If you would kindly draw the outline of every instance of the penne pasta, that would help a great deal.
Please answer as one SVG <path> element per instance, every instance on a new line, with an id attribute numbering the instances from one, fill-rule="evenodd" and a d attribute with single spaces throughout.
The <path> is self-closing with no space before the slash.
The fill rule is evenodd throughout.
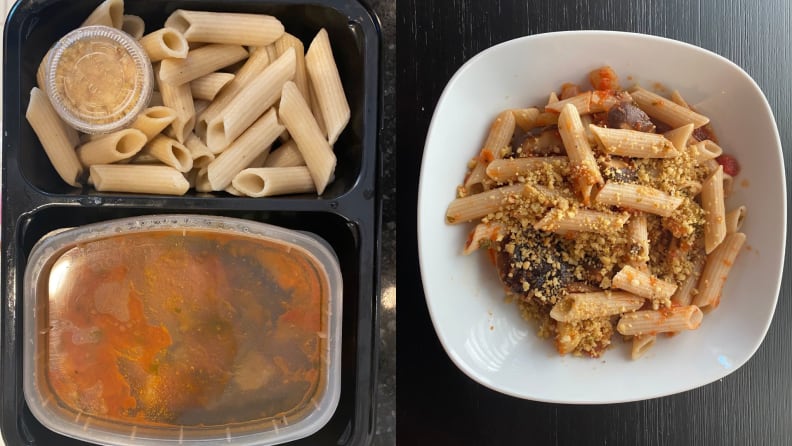
<path id="1" fill-rule="evenodd" d="M 209 101 L 213 100 L 217 95 L 221 89 L 234 79 L 235 75 L 230 73 L 215 72 L 205 75 L 190 82 L 191 91 L 194 99 L 199 99 Z M 197 110 L 195 114 L 199 114 Z"/>
<path id="2" fill-rule="evenodd" d="M 302 41 L 289 33 L 284 33 L 272 46 L 275 51 L 275 58 L 279 57 L 285 53 L 289 48 L 293 48 L 296 56 L 295 63 L 295 70 L 294 81 L 306 101 L 310 103 L 311 93 L 309 87 L 309 82 L 305 58 L 305 50 Z"/>
<path id="3" fill-rule="evenodd" d="M 625 265 L 612 279 L 612 287 L 626 291 L 647 299 L 658 300 L 670 300 L 671 296 L 676 292 L 677 285 L 660 279 L 646 272 L 641 271 L 629 265 Z"/>
<path id="4" fill-rule="evenodd" d="M 68 184 L 75 187 L 79 187 L 83 169 L 75 151 L 75 147 L 79 141 L 78 132 L 63 122 L 51 104 L 46 94 L 38 88 L 34 87 L 30 93 L 30 99 L 25 116 L 39 140 L 46 154 L 59 176 Z"/>
<path id="5" fill-rule="evenodd" d="M 208 176 L 208 166 L 205 166 L 198 169 L 195 175 L 194 183 L 194 187 L 197 192 L 212 192 L 213 190 L 210 182 Z"/>
<path id="6" fill-rule="evenodd" d="M 78 157 L 84 166 L 90 166 L 96 164 L 109 164 L 129 159 L 136 155 L 143 148 L 147 141 L 146 135 L 138 129 L 131 128 L 118 131 L 93 139 L 78 147 L 77 151 Z"/>
<path id="7" fill-rule="evenodd" d="M 274 108 L 269 110 L 256 121 L 225 150 L 210 163 L 207 168 L 208 179 L 212 190 L 217 191 L 223 190 L 230 185 L 234 177 L 249 165 L 252 160 L 264 153 L 268 153 L 272 144 L 284 128 L 279 122 Z"/>
<path id="8" fill-rule="evenodd" d="M 635 360 L 641 357 L 653 346 L 656 341 L 656 335 L 652 334 L 634 335 L 632 342 L 631 355 L 631 359 Z"/>
<path id="9" fill-rule="evenodd" d="M 498 223 L 479 223 L 470 234 L 465 244 L 463 251 L 463 255 L 468 255 L 481 248 L 487 248 L 492 246 L 493 242 L 496 242 L 502 239 L 504 233 L 504 229 L 502 225 Z"/>
<path id="10" fill-rule="evenodd" d="M 317 192 L 321 195 L 334 172 L 337 160 L 331 146 L 323 136 L 315 120 L 307 103 L 293 82 L 287 82 L 283 87 L 279 111 L 279 116 L 295 142 L 305 161 L 315 183 Z"/>
<path id="11" fill-rule="evenodd" d="M 121 29 L 123 24 L 123 15 L 124 7 L 123 0 L 105 0 L 92 12 L 80 26 L 82 27 L 98 25 L 106 26 Z"/>
<path id="12" fill-rule="evenodd" d="M 700 277 L 703 270 L 706 258 L 702 251 L 701 255 L 696 255 L 691 273 L 688 276 L 680 285 L 674 294 L 671 298 L 672 303 L 675 303 L 681 306 L 690 305 L 693 301 L 694 296 L 699 292 L 696 289 Z"/>
<path id="13" fill-rule="evenodd" d="M 619 98 L 615 97 L 611 91 L 604 90 L 600 91 L 595 90 L 582 93 L 566 99 L 556 101 L 548 104 L 545 108 L 546 112 L 560 113 L 565 106 L 569 104 L 575 107 L 579 115 L 584 115 L 606 111 L 614 105 L 620 102 Z"/>
<path id="14" fill-rule="evenodd" d="M 162 60 L 160 67 L 160 76 L 162 81 L 174 85 L 181 85 L 189 82 L 216 71 L 222 68 L 244 59 L 248 56 L 248 52 L 243 46 L 227 44 L 211 44 L 188 52 L 187 57 L 183 59 L 176 59 L 170 58 Z"/>
<path id="15" fill-rule="evenodd" d="M 207 123 L 206 142 L 212 151 L 221 150 L 226 147 L 240 135 L 269 108 L 277 101 L 281 94 L 282 88 L 285 83 L 293 78 L 295 70 L 295 55 L 293 49 L 289 49 L 286 53 L 264 69 L 255 79 L 251 81 L 221 110 Z"/>
<path id="16" fill-rule="evenodd" d="M 616 315 L 637 310 L 643 306 L 645 300 L 641 297 L 626 292 L 612 291 L 604 291 L 600 292 L 580 293 L 570 293 L 554 305 L 549 316 L 556 321 L 569 322 Z"/>
<path id="17" fill-rule="evenodd" d="M 742 227 L 747 211 L 746 206 L 739 206 L 739 207 L 730 211 L 726 213 L 725 217 L 726 223 L 726 235 L 734 233 L 739 232 Z"/>
<path id="18" fill-rule="evenodd" d="M 185 173 L 191 170 L 193 166 L 193 158 L 190 151 L 183 144 L 176 140 L 163 135 L 158 135 L 149 142 L 143 150 L 141 155 L 148 155 L 155 158 L 164 164 L 181 172 Z"/>
<path id="19" fill-rule="evenodd" d="M 672 158 L 678 156 L 679 154 L 672 142 L 666 139 L 664 135 L 649 133 L 626 129 L 614 129 L 599 127 L 591 124 L 588 128 L 596 137 L 606 154 L 640 158 Z"/>
<path id="20" fill-rule="evenodd" d="M 552 156 L 548 157 L 533 157 L 502 159 L 493 160 L 486 168 L 485 173 L 489 178 L 498 182 L 505 182 L 517 180 L 531 172 L 549 166 L 554 169 L 560 170 L 568 166 L 569 162 L 568 158 L 564 156 Z"/>
<path id="21" fill-rule="evenodd" d="M 201 42 L 253 46 L 263 46 L 271 44 L 283 35 L 284 28 L 280 21 L 274 17 L 262 14 L 222 13 L 198 11 L 193 11 L 178 9 L 171 14 L 165 22 L 165 26 L 174 28 L 183 34 L 189 42 Z"/>
<path id="22" fill-rule="evenodd" d="M 702 206 L 706 214 L 706 222 L 704 229 L 705 253 L 711 254 L 724 239 L 726 234 L 725 209 L 723 187 L 723 169 L 721 165 L 702 183 L 701 200 Z"/>
<path id="23" fill-rule="evenodd" d="M 191 133 L 184 143 L 185 147 L 189 150 L 193 163 L 193 169 L 200 168 L 206 166 L 215 159 L 215 154 L 211 152 L 205 144 L 193 133 Z"/>
<path id="24" fill-rule="evenodd" d="M 568 232 L 582 232 L 605 233 L 620 229 L 629 220 L 629 215 L 625 213 L 615 213 L 595 211 L 586 209 L 565 210 L 559 209 L 553 209 L 534 225 L 534 229 L 564 234 Z"/>
<path id="25" fill-rule="evenodd" d="M 678 105 L 689 109 L 690 107 L 686 101 L 680 93 L 676 90 L 675 90 L 671 93 L 670 98 L 674 103 Z"/>
<path id="26" fill-rule="evenodd" d="M 316 96 L 327 133 L 328 142 L 333 146 L 349 121 L 350 117 L 350 110 L 331 47 L 327 31 L 323 28 L 317 34 L 311 43 L 305 55 L 305 61 L 307 70 L 314 88 L 313 92 Z"/>
<path id="27" fill-rule="evenodd" d="M 536 127 L 536 122 L 540 112 L 538 108 L 532 107 L 531 108 L 519 109 L 512 109 L 511 111 L 514 117 L 516 125 L 522 130 L 526 132 L 531 130 Z"/>
<path id="28" fill-rule="evenodd" d="M 171 108 L 163 106 L 154 106 L 146 109 L 137 116 L 131 127 L 140 131 L 146 136 L 147 140 L 150 140 L 160 133 L 177 118 L 176 112 Z"/>
<path id="29" fill-rule="evenodd" d="M 719 246 L 708 256 L 698 284 L 698 293 L 693 300 L 693 304 L 701 308 L 707 307 L 714 308 L 718 306 L 721 298 L 722 290 L 732 267 L 746 239 L 745 233 L 730 233 Z"/>
<path id="30" fill-rule="evenodd" d="M 690 123 L 694 124 L 694 128 L 699 128 L 709 123 L 709 118 L 692 111 L 688 108 L 678 105 L 673 102 L 647 90 L 638 87 L 631 92 L 631 96 L 638 106 L 651 117 L 656 119 L 674 128 L 680 127 Z"/>
<path id="31" fill-rule="evenodd" d="M 457 198 L 449 204 L 446 214 L 446 221 L 450 224 L 454 224 L 466 222 L 486 216 L 499 210 L 506 200 L 515 196 L 522 195 L 525 185 L 521 184 L 509 185 L 487 191 L 482 193 L 471 195 L 465 197 Z"/>
<path id="32" fill-rule="evenodd" d="M 712 160 L 720 156 L 723 152 L 722 148 L 717 144 L 709 140 L 704 140 L 690 146 L 692 151 L 692 155 L 697 162 L 702 163 L 706 161 Z"/>
<path id="33" fill-rule="evenodd" d="M 647 223 L 647 218 L 645 214 L 639 214 L 632 217 L 627 224 L 627 236 L 630 244 L 629 257 L 626 263 L 631 266 L 643 272 L 648 272 L 648 266 L 650 246 L 650 241 L 648 236 Z"/>
<path id="34" fill-rule="evenodd" d="M 680 153 L 686 150 L 688 141 L 689 141 L 692 135 L 694 128 L 692 123 L 664 132 L 663 136 L 672 143 L 673 147 Z"/>
<path id="35" fill-rule="evenodd" d="M 315 192 L 315 185 L 309 170 L 304 166 L 296 167 L 254 168 L 244 169 L 232 179 L 232 185 L 244 195 L 254 197 L 262 197 L 279 195 Z"/>
<path id="36" fill-rule="evenodd" d="M 658 310 L 643 310 L 625 314 L 620 319 L 617 325 L 617 331 L 623 335 L 650 335 L 665 332 L 676 332 L 686 330 L 693 330 L 699 327 L 703 319 L 703 314 L 699 308 L 694 305 L 682 307 L 673 307 L 668 309 Z"/>
<path id="37" fill-rule="evenodd" d="M 651 214 L 659 215 L 663 217 L 669 217 L 683 202 L 685 198 L 671 196 L 657 189 L 647 186 L 636 184 L 607 182 L 597 194 L 595 200 L 598 203 L 637 210 Z"/>
<path id="38" fill-rule="evenodd" d="M 135 15 L 122 15 L 122 23 L 121 30 L 125 32 L 130 35 L 137 40 L 141 39 L 144 34 L 145 30 L 145 24 L 144 20 L 140 17 Z"/>
<path id="39" fill-rule="evenodd" d="M 270 153 L 263 165 L 263 167 L 288 167 L 303 166 L 305 165 L 305 161 L 294 140 L 289 140 Z"/>
<path id="40" fill-rule="evenodd" d="M 182 34 L 174 29 L 165 27 L 142 37 L 139 42 L 153 63 L 165 59 L 186 59 L 190 48 L 186 40 Z"/>
<path id="41" fill-rule="evenodd" d="M 162 81 L 160 75 L 158 74 L 160 70 L 155 70 L 157 83 L 162 97 L 163 104 L 173 110 L 177 114 L 171 125 L 176 140 L 182 143 L 193 130 L 195 125 L 195 111 L 193 99 L 189 84 L 184 84 L 177 86 Z"/>
<path id="42" fill-rule="evenodd" d="M 96 190 L 102 192 L 122 192 L 152 194 L 185 195 L 189 187 L 189 183 L 182 173 L 177 170 L 167 166 L 127 165 L 109 164 L 111 165 L 94 165 L 90 167 L 90 177 Z"/>
<path id="43" fill-rule="evenodd" d="M 515 119 L 513 114 L 508 110 L 500 113 L 492 123 L 487 137 L 481 150 L 476 164 L 471 173 L 465 181 L 465 187 L 471 190 L 476 186 L 481 184 L 487 177 L 486 169 L 489 163 L 496 159 L 501 159 L 509 147 L 515 127 Z"/>
<path id="44" fill-rule="evenodd" d="M 567 104 L 562 109 L 558 118 L 558 128 L 573 171 L 571 176 L 583 203 L 588 204 L 590 200 L 592 189 L 595 184 L 603 184 L 603 180 L 587 138 L 577 109 L 571 104 Z"/>

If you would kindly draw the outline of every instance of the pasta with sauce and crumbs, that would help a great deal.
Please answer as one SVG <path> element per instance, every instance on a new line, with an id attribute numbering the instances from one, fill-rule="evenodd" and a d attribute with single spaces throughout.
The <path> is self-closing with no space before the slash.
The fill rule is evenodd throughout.
<path id="1" fill-rule="evenodd" d="M 566 82 L 544 107 L 503 110 L 494 120 L 479 155 L 469 163 L 468 172 L 445 216 L 449 224 L 477 221 L 465 246 L 464 255 L 485 247 L 489 252 L 508 297 L 516 300 L 522 317 L 539 321 L 539 336 L 554 339 L 558 353 L 598 357 L 609 347 L 616 332 L 632 340 L 632 358 L 637 359 L 653 345 L 659 333 L 672 333 L 699 328 L 705 312 L 717 308 L 727 276 L 746 238 L 740 231 L 746 211 L 745 205 L 727 210 L 725 201 L 739 167 L 736 160 L 723 152 L 707 118 L 690 107 L 676 90 L 669 99 L 640 87 L 621 89 L 616 73 L 607 65 L 590 72 L 591 91 Z"/>

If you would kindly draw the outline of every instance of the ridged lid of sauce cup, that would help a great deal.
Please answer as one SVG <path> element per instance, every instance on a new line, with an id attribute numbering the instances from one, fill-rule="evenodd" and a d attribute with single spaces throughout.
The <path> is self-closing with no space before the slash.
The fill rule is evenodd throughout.
<path id="1" fill-rule="evenodd" d="M 75 29 L 59 40 L 49 52 L 45 77 L 46 91 L 56 111 L 67 124 L 80 131 L 93 134 L 111 132 L 128 126 L 149 103 L 153 88 L 153 71 L 148 56 L 136 40 L 124 32 L 114 28 L 96 25 Z"/>
<path id="2" fill-rule="evenodd" d="M 31 251 L 24 278 L 24 395 L 31 412 L 49 430 L 84 441 L 108 445 L 271 445 L 303 438 L 319 430 L 332 417 L 340 396 L 342 280 L 337 258 L 328 244 L 315 235 L 251 221 L 203 215 L 157 215 L 122 219 L 55 231 L 43 237 Z"/>

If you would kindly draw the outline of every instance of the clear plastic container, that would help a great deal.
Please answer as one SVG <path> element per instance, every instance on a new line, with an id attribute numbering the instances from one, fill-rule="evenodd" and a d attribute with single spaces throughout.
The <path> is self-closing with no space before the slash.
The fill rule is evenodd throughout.
<path id="1" fill-rule="evenodd" d="M 79 28 L 67 34 L 55 44 L 49 53 L 45 77 L 46 91 L 55 109 L 67 124 L 80 131 L 94 134 L 111 132 L 128 126 L 150 101 L 153 88 L 153 72 L 149 58 L 137 41 L 128 34 L 110 27 L 97 25 Z"/>
<path id="2" fill-rule="evenodd" d="M 302 438 L 319 430 L 333 415 L 340 395 L 342 280 L 337 258 L 325 241 L 311 234 L 245 220 L 203 215 L 157 215 L 116 220 L 48 233 L 33 247 L 25 273 L 24 288 L 25 347 L 24 352 L 24 395 L 32 413 L 46 428 L 74 438 L 106 445 L 204 444 L 270 445 Z"/>

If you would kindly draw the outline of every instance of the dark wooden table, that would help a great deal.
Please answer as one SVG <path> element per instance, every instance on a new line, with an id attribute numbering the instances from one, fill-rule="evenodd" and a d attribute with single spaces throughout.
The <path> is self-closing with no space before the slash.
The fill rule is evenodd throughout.
<path id="1" fill-rule="evenodd" d="M 399 224 L 398 284 L 401 296 L 398 309 L 397 438 L 400 445 L 473 445 L 546 444 L 563 445 L 614 444 L 721 445 L 792 445 L 792 292 L 787 255 L 785 275 L 773 323 L 759 351 L 745 366 L 720 381 L 682 394 L 642 402 L 595 406 L 558 405 L 526 401 L 498 394 L 470 380 L 452 364 L 437 339 L 427 311 L 417 264 L 416 217 L 417 180 L 424 141 L 432 112 L 446 82 L 465 61 L 490 46 L 515 37 L 558 30 L 587 29 L 621 30 L 659 35 L 698 45 L 732 60 L 746 70 L 765 92 L 774 111 L 784 147 L 784 162 L 788 171 L 792 157 L 787 149 L 792 147 L 792 4 L 786 0 L 670 0 L 536 1 L 514 0 L 399 0 L 397 17 L 398 67 L 397 81 Z"/>

